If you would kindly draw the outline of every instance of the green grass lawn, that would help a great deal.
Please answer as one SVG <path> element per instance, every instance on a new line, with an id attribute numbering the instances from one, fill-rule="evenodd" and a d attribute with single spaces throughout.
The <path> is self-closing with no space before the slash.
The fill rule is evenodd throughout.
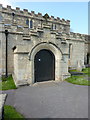
<path id="1" fill-rule="evenodd" d="M 16 87 L 12 77 L 12 75 L 10 75 L 6 78 L 4 77 L 0 78 L 2 79 L 2 82 L 0 82 L 0 90 L 7 90 L 12 89 L 16 89 Z"/>
<path id="2" fill-rule="evenodd" d="M 23 118 L 21 119 L 25 120 L 23 116 L 24 115 L 22 115 L 16 111 L 14 107 L 8 105 L 4 105 L 4 120 L 9 120 L 17 118 L 15 119 Z"/>
<path id="3" fill-rule="evenodd" d="M 69 72 L 81 72 L 76 70 L 77 69 L 71 69 L 73 70 L 69 70 Z"/>
<path id="4" fill-rule="evenodd" d="M 86 85 L 90 86 L 90 81 L 89 81 L 86 79 L 85 79 L 83 75 L 81 76 L 71 76 L 71 77 L 66 79 L 66 81 L 70 82 L 71 83 L 79 85 Z"/>
<path id="5" fill-rule="evenodd" d="M 90 68 L 86 68 L 81 71 L 86 74 L 77 76 L 73 75 L 70 77 L 65 80 L 67 81 L 74 84 L 81 85 L 85 85 L 90 86 L 90 81 L 88 81 L 88 77 L 90 76 Z M 79 72 L 76 70 L 70 70 L 71 73 L 71 71 L 74 72 Z"/>
<path id="6" fill-rule="evenodd" d="M 86 68 L 82 69 L 81 73 L 82 72 L 86 74 L 90 74 L 90 68 Z M 73 70 L 69 70 L 69 72 L 81 72 L 79 71 L 75 70 L 77 69 L 71 69 Z"/>
<path id="7" fill-rule="evenodd" d="M 90 68 L 86 68 L 81 71 L 89 76 L 90 76 Z"/>

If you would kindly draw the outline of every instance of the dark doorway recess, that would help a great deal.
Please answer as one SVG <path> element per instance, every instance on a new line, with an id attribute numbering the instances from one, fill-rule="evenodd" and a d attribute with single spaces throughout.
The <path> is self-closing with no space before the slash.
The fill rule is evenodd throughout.
<path id="1" fill-rule="evenodd" d="M 55 58 L 54 54 L 49 50 L 44 49 L 40 50 L 35 56 L 34 61 L 34 67 L 35 73 L 34 71 L 35 77 L 35 82 L 40 82 L 52 80 L 55 80 Z"/>

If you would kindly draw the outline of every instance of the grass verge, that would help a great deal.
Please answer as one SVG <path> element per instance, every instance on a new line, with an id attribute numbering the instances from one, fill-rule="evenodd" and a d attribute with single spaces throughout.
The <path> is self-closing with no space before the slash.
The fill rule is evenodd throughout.
<path id="1" fill-rule="evenodd" d="M 12 77 L 12 75 L 10 75 L 6 78 L 4 77 L 0 78 L 2 79 L 2 82 L 0 82 L 0 90 L 5 90 L 16 89 L 16 87 L 14 81 Z"/>
<path id="2" fill-rule="evenodd" d="M 25 120 L 23 116 L 24 115 L 22 115 L 16 111 L 14 107 L 8 105 L 4 105 L 4 120 L 9 120 L 15 118 L 17 119 L 22 118 L 22 120 Z"/>
<path id="3" fill-rule="evenodd" d="M 89 82 L 88 78 L 90 75 L 90 68 L 86 68 L 81 71 L 86 74 L 82 75 L 78 75 L 78 76 L 73 75 L 70 77 L 65 80 L 68 81 L 70 83 L 79 85 L 83 85 L 90 86 L 90 80 Z M 73 72 L 78 72 L 75 70 L 70 70 Z"/>
<path id="4" fill-rule="evenodd" d="M 69 70 L 69 72 L 81 72 L 76 70 L 77 69 L 71 69 L 73 70 Z"/>
<path id="5" fill-rule="evenodd" d="M 90 86 L 90 81 L 88 81 L 88 80 L 83 77 L 85 76 L 71 76 L 71 77 L 66 79 L 66 81 L 67 81 L 71 83 L 79 85 L 83 85 Z"/>
<path id="6" fill-rule="evenodd" d="M 86 68 L 81 71 L 86 74 L 90 77 L 90 68 Z"/>

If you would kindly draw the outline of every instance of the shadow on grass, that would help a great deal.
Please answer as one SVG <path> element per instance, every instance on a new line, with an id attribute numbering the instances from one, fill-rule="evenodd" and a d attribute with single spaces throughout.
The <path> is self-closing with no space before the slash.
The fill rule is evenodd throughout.
<path id="1" fill-rule="evenodd" d="M 89 78 L 90 74 L 90 68 L 84 68 L 82 71 L 82 73 L 85 73 L 81 75 L 73 75 L 70 77 L 65 80 L 68 81 L 70 83 L 79 85 L 83 85 L 90 86 L 90 82 Z M 76 70 L 71 70 L 68 72 L 79 72 Z"/>
<path id="2" fill-rule="evenodd" d="M 83 77 L 85 76 L 71 76 L 71 77 L 66 79 L 66 81 L 67 81 L 73 84 L 82 85 L 90 86 L 90 81 L 88 81 L 88 80 Z"/>

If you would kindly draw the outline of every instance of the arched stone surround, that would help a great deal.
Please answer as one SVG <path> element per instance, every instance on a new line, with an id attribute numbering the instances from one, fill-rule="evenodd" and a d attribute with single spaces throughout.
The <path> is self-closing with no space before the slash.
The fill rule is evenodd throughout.
<path id="1" fill-rule="evenodd" d="M 34 48 L 31 53 L 29 53 L 30 62 L 29 63 L 29 67 L 28 65 L 29 68 L 28 69 L 30 70 L 29 81 L 28 80 L 29 84 L 33 83 L 32 84 L 36 81 L 33 80 L 35 80 L 34 71 L 34 58 L 37 52 L 38 52 L 43 49 L 49 50 L 54 54 L 55 58 L 55 81 L 62 79 L 61 78 L 61 68 L 60 70 L 61 66 L 61 62 L 60 62 L 62 58 L 62 54 L 60 50 L 55 46 L 53 44 L 47 43 L 42 43 L 40 44 L 35 47 Z"/>

